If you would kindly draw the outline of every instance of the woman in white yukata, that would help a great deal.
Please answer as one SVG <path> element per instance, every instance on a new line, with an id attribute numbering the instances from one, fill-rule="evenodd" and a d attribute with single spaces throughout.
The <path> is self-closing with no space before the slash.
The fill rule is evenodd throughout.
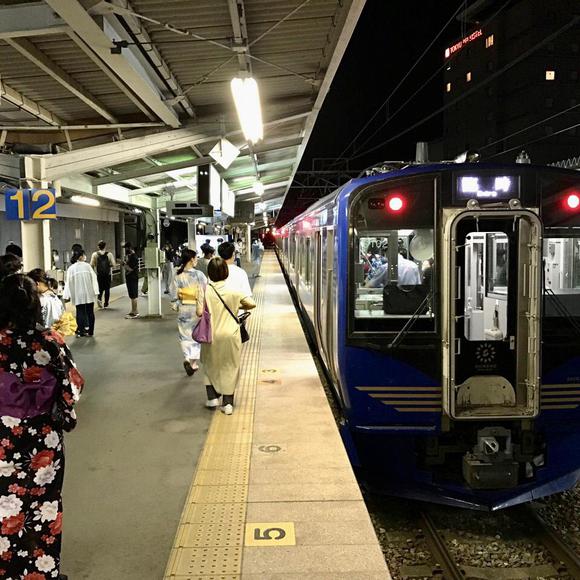
<path id="1" fill-rule="evenodd" d="M 188 376 L 192 376 L 198 369 L 198 362 L 200 358 L 200 344 L 193 340 L 192 333 L 200 318 L 203 313 L 205 291 L 207 284 L 207 279 L 203 273 L 195 269 L 197 262 L 196 251 L 186 249 L 182 251 L 181 265 L 177 271 L 176 276 L 171 286 L 171 298 L 173 302 L 173 308 L 178 311 L 177 321 L 180 344 L 185 359 L 183 365 Z"/>

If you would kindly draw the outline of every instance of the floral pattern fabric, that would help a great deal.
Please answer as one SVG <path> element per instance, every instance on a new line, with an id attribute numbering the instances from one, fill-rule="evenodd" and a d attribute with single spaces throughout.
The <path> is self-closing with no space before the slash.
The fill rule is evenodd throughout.
<path id="1" fill-rule="evenodd" d="M 0 373 L 11 373 L 27 384 L 39 379 L 44 368 L 56 376 L 58 383 L 54 412 L 30 418 L 20 419 L 5 415 L 0 416 L 0 580 L 48 580 L 59 576 L 62 521 L 62 503 L 61 494 L 64 472 L 63 430 L 70 431 L 77 425 L 73 406 L 79 399 L 84 383 L 61 336 L 57 332 L 34 330 L 23 332 L 0 330 Z"/>

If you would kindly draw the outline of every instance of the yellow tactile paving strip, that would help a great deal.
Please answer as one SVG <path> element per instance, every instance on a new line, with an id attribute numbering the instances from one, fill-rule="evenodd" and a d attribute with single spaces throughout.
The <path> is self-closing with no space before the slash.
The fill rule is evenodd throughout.
<path id="1" fill-rule="evenodd" d="M 258 306 L 247 323 L 251 339 L 243 348 L 240 380 L 236 393 L 234 414 L 228 417 L 217 411 L 211 425 L 186 502 L 165 573 L 164 579 L 201 580 L 228 580 L 241 578 L 243 544 L 249 482 L 249 475 L 254 419 L 254 413 L 260 354 L 264 291 L 268 276 L 258 278 L 254 288 L 254 298 Z"/>

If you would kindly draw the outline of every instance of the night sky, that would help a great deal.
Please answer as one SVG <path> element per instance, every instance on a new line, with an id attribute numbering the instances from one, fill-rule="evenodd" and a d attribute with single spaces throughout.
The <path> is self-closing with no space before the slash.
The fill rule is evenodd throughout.
<path id="1" fill-rule="evenodd" d="M 425 0 L 421 2 L 368 0 L 366 4 L 318 118 L 300 167 L 301 170 L 310 170 L 312 158 L 338 156 L 399 82 L 459 6 L 458 0 Z M 443 104 L 442 72 L 368 143 L 360 148 L 361 152 L 399 132 L 407 126 L 429 114 Z M 441 135 L 442 115 L 379 150 L 351 161 L 351 168 L 364 168 L 383 160 L 404 160 L 415 159 L 415 142 L 431 140 Z M 393 97 L 390 111 L 398 109 L 418 87 L 442 65 L 444 48 L 461 35 L 461 23 L 454 19 L 437 42 Z M 386 119 L 384 109 L 359 138 L 360 145 Z M 352 147 L 346 155 L 352 156 Z"/>

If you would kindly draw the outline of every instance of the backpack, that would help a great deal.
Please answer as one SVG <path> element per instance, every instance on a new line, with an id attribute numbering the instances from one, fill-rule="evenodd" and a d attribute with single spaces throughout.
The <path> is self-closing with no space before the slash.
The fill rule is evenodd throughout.
<path id="1" fill-rule="evenodd" d="M 108 252 L 103 254 L 98 254 L 97 259 L 97 274 L 101 276 L 110 276 L 111 268 L 109 260 L 109 256 Z"/>

